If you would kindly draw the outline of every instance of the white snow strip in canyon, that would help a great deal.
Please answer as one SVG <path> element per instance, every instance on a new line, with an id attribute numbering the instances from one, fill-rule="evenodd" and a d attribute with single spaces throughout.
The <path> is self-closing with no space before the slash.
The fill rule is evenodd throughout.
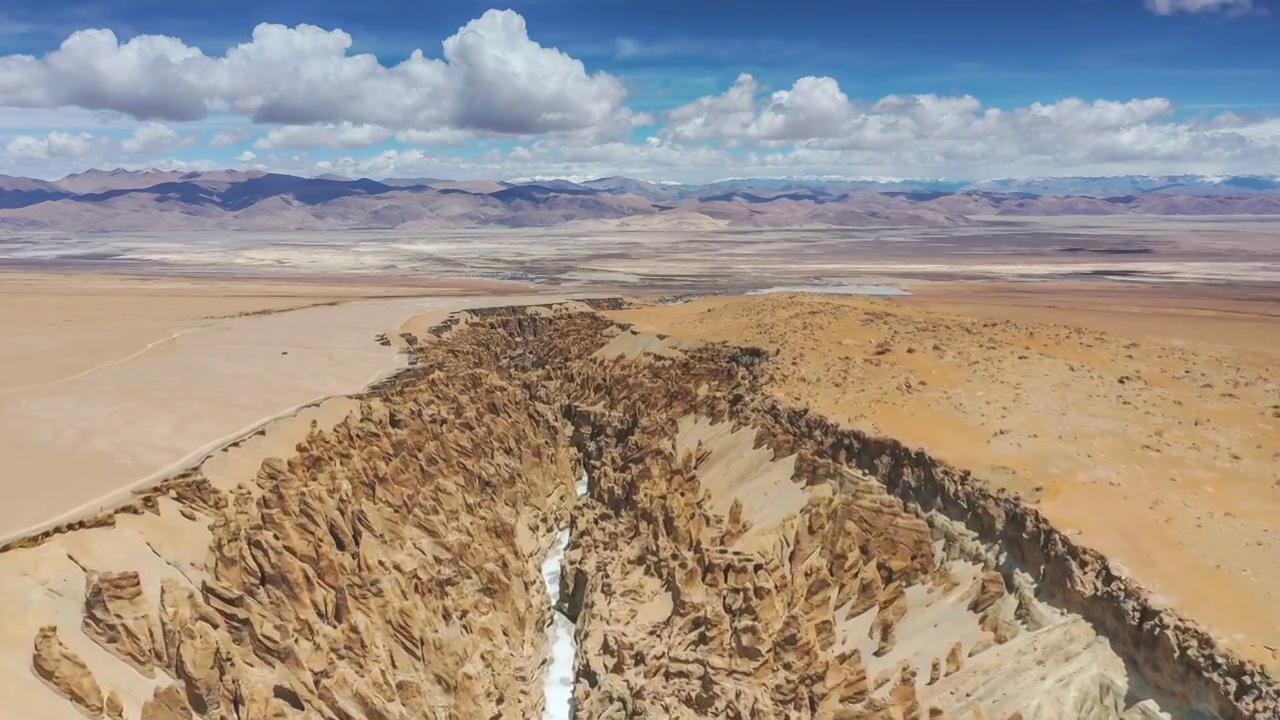
<path id="1" fill-rule="evenodd" d="M 552 620 L 547 629 L 550 660 L 544 679 L 544 719 L 549 720 L 569 720 L 572 716 L 572 706 L 576 651 L 575 627 L 573 622 L 556 610 L 561 596 L 561 568 L 564 555 L 569 543 L 570 531 L 567 526 L 560 530 L 541 567 L 541 573 L 552 610 Z M 575 486 L 578 496 L 583 496 L 588 488 L 585 473 Z"/>

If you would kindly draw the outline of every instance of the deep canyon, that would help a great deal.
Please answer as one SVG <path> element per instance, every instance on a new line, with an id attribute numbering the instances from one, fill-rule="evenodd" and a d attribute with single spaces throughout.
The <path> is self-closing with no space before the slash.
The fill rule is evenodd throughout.
<path id="1" fill-rule="evenodd" d="M 586 300 L 547 305 L 466 310 L 407 343 L 412 366 L 363 393 L 331 427 L 315 422 L 289 453 L 265 459 L 244 477 L 197 467 L 145 489 L 123 506 L 0 548 L 3 606 L 13 610 L 0 647 L 24 647 L 0 658 L 0 693 L 29 691 L 31 717 L 147 720 L 307 718 L 363 719 L 563 717 L 549 703 L 557 624 L 573 634 L 570 714 L 582 718 L 728 718 L 1073 720 L 1244 719 L 1280 717 L 1280 691 L 1269 670 L 1228 652 L 1203 628 L 1162 605 L 1107 557 L 1079 544 L 1018 496 L 896 440 L 849 429 L 767 393 L 761 375 L 775 357 L 760 348 L 683 342 L 634 329 L 601 313 L 623 308 L 621 300 Z M 544 563 L 559 558 L 554 593 Z"/>

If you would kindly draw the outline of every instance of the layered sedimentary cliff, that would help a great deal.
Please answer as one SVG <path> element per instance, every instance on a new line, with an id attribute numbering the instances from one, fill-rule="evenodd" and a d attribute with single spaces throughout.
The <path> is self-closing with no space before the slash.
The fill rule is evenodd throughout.
<path id="1" fill-rule="evenodd" d="M 0 553 L 0 577 L 21 568 L 25 618 L 24 677 L 63 697 L 64 715 L 155 720 L 175 718 L 537 718 L 545 715 L 543 681 L 551 655 L 546 630 L 556 611 L 574 623 L 576 642 L 572 709 L 583 718 L 1045 719 L 1277 718 L 1275 682 L 1258 668 L 1229 658 L 1197 627 L 1155 606 L 1101 556 L 1077 546 L 1016 498 L 892 441 L 865 437 L 773 401 L 758 386 L 761 352 L 721 346 L 662 347 L 659 354 L 629 351 L 643 342 L 585 306 L 464 313 L 416 347 L 414 367 L 373 390 L 333 429 L 315 428 L 289 457 L 266 460 L 251 482 L 233 485 L 191 471 L 149 492 L 128 509 Z M 558 608 L 549 603 L 539 566 L 569 528 Z M 151 553 L 122 562 L 98 544 L 114 536 L 122 546 L 140 536 Z M 585 472 L 588 487 L 580 498 L 574 485 Z M 99 532 L 92 548 L 77 538 Z"/>

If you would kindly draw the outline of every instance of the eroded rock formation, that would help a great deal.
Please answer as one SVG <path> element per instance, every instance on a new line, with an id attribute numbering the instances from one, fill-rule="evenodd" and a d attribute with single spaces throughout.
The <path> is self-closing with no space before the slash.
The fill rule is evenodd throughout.
<path id="1" fill-rule="evenodd" d="M 87 715 L 95 718 L 101 715 L 105 708 L 102 690 L 83 660 L 65 647 L 58 636 L 56 626 L 46 626 L 40 629 L 34 641 L 32 660 L 32 670 L 56 692 L 66 698 L 78 709 Z"/>
<path id="2" fill-rule="evenodd" d="M 137 572 L 86 567 L 81 632 L 120 667 L 96 674 L 46 626 L 35 638 L 32 670 L 75 708 L 91 717 L 390 720 L 414 718 L 537 718 L 545 711 L 539 681 L 548 658 L 544 631 L 554 610 L 575 621 L 578 646 L 574 701 L 578 718 L 994 718 L 1130 720 L 1196 711 L 1231 720 L 1275 716 L 1276 688 L 1268 676 L 1223 654 L 1195 626 L 1151 607 L 1141 592 L 1010 496 L 991 492 L 967 475 L 893 443 L 861 436 L 764 396 L 755 377 L 765 356 L 726 347 L 664 347 L 661 355 L 613 352 L 620 330 L 593 311 L 492 309 L 448 322 L 416 349 L 414 367 L 369 392 L 356 412 L 331 430 L 314 429 L 291 457 L 266 461 L 252 482 L 221 490 L 195 472 L 176 477 L 134 504 L 133 512 L 162 513 L 161 501 L 176 504 L 183 519 L 208 529 L 204 567 L 151 582 Z M 548 606 L 538 564 L 564 525 L 571 528 L 559 609 Z M 1145 683 L 1129 683 L 1125 661 L 1140 669 Z M 574 483 L 585 468 L 587 495 L 576 498 Z M 122 683 L 126 670 L 150 682 Z"/>

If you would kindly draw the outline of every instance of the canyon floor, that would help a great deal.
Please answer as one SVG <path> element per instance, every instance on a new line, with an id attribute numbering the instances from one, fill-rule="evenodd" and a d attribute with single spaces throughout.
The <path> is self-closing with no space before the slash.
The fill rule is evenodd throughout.
<path id="1" fill-rule="evenodd" d="M 13 344 L 0 354 L 5 506 L 0 513 L 0 605 L 11 610 L 0 636 L 0 691 L 32 718 L 273 718 L 546 717 L 547 632 L 554 612 L 574 622 L 578 650 L 571 693 L 578 717 L 1127 719 L 1277 718 L 1280 467 L 1280 306 L 1267 289 L 1053 282 L 903 282 L 913 295 L 888 299 L 786 293 L 701 298 L 667 305 L 631 287 L 627 304 L 563 296 L 618 294 L 483 281 L 353 283 L 348 280 L 185 279 L 7 274 L 0 290 L 0 323 Z M 547 601 L 541 567 L 560 537 L 566 537 L 558 607 Z"/>

